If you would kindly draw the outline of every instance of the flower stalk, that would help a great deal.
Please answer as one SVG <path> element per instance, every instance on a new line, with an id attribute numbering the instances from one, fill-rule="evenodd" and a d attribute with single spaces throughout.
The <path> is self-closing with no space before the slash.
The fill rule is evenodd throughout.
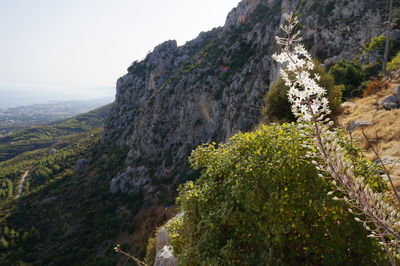
<path id="1" fill-rule="evenodd" d="M 364 228 L 370 232 L 369 237 L 376 238 L 385 249 L 392 265 L 395 265 L 395 258 L 400 258 L 400 214 L 394 206 L 385 200 L 382 193 L 374 192 L 366 182 L 366 177 L 357 175 L 354 163 L 348 159 L 346 150 L 340 145 L 338 132 L 331 128 L 333 122 L 326 116 L 330 114 L 326 92 L 318 83 L 320 77 L 316 74 L 312 75 L 310 72 L 314 67 L 311 56 L 301 44 L 300 30 L 292 34 L 298 23 L 298 19 L 291 14 L 285 14 L 284 18 L 288 23 L 280 28 L 287 34 L 284 38 L 276 37 L 277 43 L 283 47 L 281 54 L 274 54 L 273 57 L 281 66 L 280 74 L 289 88 L 288 97 L 293 112 L 301 126 L 311 128 L 313 142 L 316 149 L 315 155 L 322 159 L 322 163 L 316 163 L 316 168 L 328 174 L 322 176 L 331 179 L 337 190 L 328 194 L 334 196 L 333 199 L 345 201 L 350 207 L 349 211 L 358 216 L 354 219 L 363 224 Z M 336 191 L 341 192 L 343 196 L 339 198 L 334 195 Z"/>

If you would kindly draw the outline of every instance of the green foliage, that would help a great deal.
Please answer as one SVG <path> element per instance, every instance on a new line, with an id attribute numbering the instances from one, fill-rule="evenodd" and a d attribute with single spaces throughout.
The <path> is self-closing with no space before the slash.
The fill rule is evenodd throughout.
<path id="1" fill-rule="evenodd" d="M 367 46 L 367 50 L 371 52 L 376 49 L 384 49 L 385 45 L 386 39 L 384 35 L 381 35 L 371 39 Z"/>
<path id="2" fill-rule="evenodd" d="M 2 178 L 4 179 L 0 179 L 0 201 L 3 199 L 7 198 L 11 198 L 13 195 L 13 184 L 11 180 L 6 178 Z"/>
<path id="3" fill-rule="evenodd" d="M 362 66 L 363 78 L 363 82 L 366 82 L 378 76 L 381 70 L 382 66 L 383 65 L 379 62 L 375 62 L 375 63 L 364 65 Z"/>
<path id="4" fill-rule="evenodd" d="M 334 78 L 336 84 L 340 85 L 344 85 L 343 98 L 346 99 L 361 95 L 361 91 L 358 91 L 358 88 L 361 84 L 363 80 L 363 75 L 362 68 L 360 63 L 354 60 L 348 61 L 343 60 L 332 66 L 329 72 Z"/>
<path id="5" fill-rule="evenodd" d="M 121 169 L 123 158 L 127 152 L 126 148 L 115 146 L 106 149 L 99 145 L 101 130 L 97 129 L 83 133 L 71 139 L 72 143 L 52 154 L 44 153 L 46 155 L 29 162 L 32 174 L 31 178 L 32 190 L 24 194 L 17 200 L 13 198 L 0 202 L 0 244 L 5 248 L 0 251 L 0 265 L 15 265 L 20 260 L 27 263 L 37 265 L 115 265 L 118 258 L 113 251 L 113 241 L 116 237 L 127 224 L 133 224 L 133 218 L 136 214 L 141 203 L 134 195 L 125 196 L 111 194 L 109 190 L 110 176 L 115 176 Z M 82 158 L 90 158 L 94 161 L 84 171 L 74 174 L 73 170 L 76 160 Z M 36 170 L 42 170 L 48 168 L 45 171 L 49 176 L 45 183 L 39 182 L 39 177 L 32 177 Z M 122 214 L 118 209 L 122 206 L 129 206 L 129 212 Z M 106 162 L 112 162 L 112 168 L 105 170 Z M 23 153 L 12 160 L 24 159 Z M 59 166 L 59 172 L 55 171 L 54 165 Z M 7 242 L 6 246 L 1 238 Z"/>
<path id="6" fill-rule="evenodd" d="M 398 52 L 396 56 L 388 63 L 388 70 L 390 71 L 394 71 L 400 68 L 400 52 Z"/>
<path id="7" fill-rule="evenodd" d="M 386 43 L 386 37 L 383 35 L 381 35 L 371 39 L 369 43 L 367 45 L 367 50 L 371 52 L 377 52 L 377 54 L 383 57 L 384 52 Z M 397 55 L 396 54 L 400 51 L 400 43 L 397 39 L 393 38 L 391 38 L 389 42 L 389 54 L 388 56 L 389 60 L 390 60 Z"/>
<path id="8" fill-rule="evenodd" d="M 9 147 L 16 143 L 37 143 L 43 140 L 51 143 L 44 148 L 30 147 L 34 150 L 21 148 L 21 154 L 14 154 L 11 159 L 0 162 L 0 265 L 17 265 L 23 263 L 38 265 L 115 265 L 117 258 L 113 251 L 113 240 L 127 224 L 133 224 L 133 218 L 142 202 L 135 195 L 124 198 L 112 195 L 109 190 L 109 182 L 111 177 L 117 174 L 127 153 L 127 148 L 113 145 L 109 147 L 100 144 L 102 130 L 96 127 L 102 124 L 107 112 L 105 108 L 45 127 L 40 127 L 35 131 L 21 131 L 11 135 L 6 139 L 2 139 L 4 145 Z M 74 174 L 74 167 L 77 161 L 84 158 L 89 159 L 90 166 Z M 17 200 L 16 196 L 22 175 L 26 170 L 30 170 L 23 187 L 23 193 Z M 129 212 L 123 215 L 118 212 L 119 205 L 115 202 L 129 206 Z"/>
<path id="9" fill-rule="evenodd" d="M 263 126 L 254 132 L 237 134 L 226 144 L 212 144 L 199 147 L 191 154 L 190 161 L 194 169 L 202 169 L 202 175 L 197 181 L 189 182 L 180 189 L 178 203 L 184 215 L 170 222 L 169 229 L 175 253 L 182 265 L 361 265 L 374 265 L 382 263 L 382 249 L 366 236 L 367 232 L 353 218 L 348 212 L 344 203 L 331 200 L 327 193 L 333 188 L 329 182 L 317 176 L 317 171 L 311 162 L 312 158 L 306 158 L 306 150 L 302 145 L 305 141 L 294 124 L 284 124 L 267 127 Z"/>
<path id="10" fill-rule="evenodd" d="M 145 263 L 148 265 L 153 265 L 155 260 L 156 254 L 156 238 L 149 238 L 148 243 L 146 248 Z M 0 244 L 1 246 L 1 242 Z"/>
<path id="11" fill-rule="evenodd" d="M 262 110 L 262 114 L 270 120 L 289 121 L 294 121 L 295 118 L 291 110 L 291 107 L 287 95 L 289 87 L 285 85 L 285 81 L 280 77 L 271 87 L 267 93 L 264 99 L 264 106 Z"/>
<path id="12" fill-rule="evenodd" d="M 232 71 L 239 71 L 254 53 L 255 52 L 253 48 L 251 47 L 251 43 L 243 42 L 245 41 L 240 41 L 239 44 L 239 48 L 234 50 L 231 57 L 232 58 L 230 64 Z"/>
<path id="13" fill-rule="evenodd" d="M 291 111 L 290 103 L 289 103 L 287 95 L 289 88 L 285 83 L 283 79 L 279 77 L 278 81 L 273 84 L 270 89 L 267 93 L 264 100 L 264 107 L 262 111 L 263 116 L 267 117 L 269 120 L 288 121 L 294 121 L 295 119 Z M 329 101 L 331 110 L 335 110 L 341 103 L 342 92 L 344 88 L 342 85 L 335 85 L 335 81 L 331 74 L 327 72 L 321 67 L 316 64 L 312 74 L 318 74 L 321 78 L 319 82 L 319 85 L 327 89 L 327 97 Z"/>

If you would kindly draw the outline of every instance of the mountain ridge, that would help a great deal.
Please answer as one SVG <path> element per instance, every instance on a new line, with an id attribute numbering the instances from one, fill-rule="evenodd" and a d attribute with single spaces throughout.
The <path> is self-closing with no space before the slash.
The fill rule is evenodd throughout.
<path id="1" fill-rule="evenodd" d="M 275 37 L 279 31 L 282 13 L 292 11 L 303 14 L 300 20 L 302 24 L 304 41 L 307 47 L 311 47 L 312 54 L 323 61 L 337 61 L 341 58 L 349 59 L 359 50 L 358 43 L 363 42 L 383 32 L 383 22 L 379 21 L 381 15 L 371 1 L 329 1 L 322 3 L 318 1 L 261 0 L 251 1 L 243 0 L 229 13 L 224 27 L 200 34 L 197 38 L 178 48 L 175 41 L 168 41 L 158 45 L 142 62 L 134 62 L 128 69 L 128 73 L 118 79 L 116 99 L 106 123 L 104 133 L 104 142 L 131 147 L 125 164 L 126 168 L 111 180 L 110 188 L 113 193 L 120 191 L 132 194 L 144 190 L 149 201 L 158 191 L 153 180 L 160 180 L 177 185 L 185 180 L 184 173 L 189 170 L 185 161 L 193 148 L 203 143 L 214 141 L 222 141 L 239 131 L 246 131 L 257 125 L 261 117 L 260 110 L 263 104 L 263 97 L 278 75 L 277 67 L 270 58 L 276 48 Z M 367 25 L 366 21 L 377 21 Z"/>
<path id="2" fill-rule="evenodd" d="M 86 151 L 73 160 L 83 159 L 88 161 L 80 171 L 74 171 L 71 163 L 66 174 L 36 191 L 25 196 L 3 208 L 4 214 L 0 218 L 0 225 L 8 224 L 21 234 L 30 230 L 35 238 L 19 245 L 27 249 L 23 253 L 11 247 L 0 261 L 15 262 L 21 260 L 41 265 L 102 265 L 127 264 L 126 260 L 112 253 L 117 240 L 124 249 L 139 257 L 143 257 L 147 239 L 154 234 L 154 230 L 171 216 L 177 188 L 186 181 L 196 179 L 199 173 L 189 168 L 187 159 L 192 150 L 203 143 L 222 142 L 239 131 L 249 131 L 256 127 L 262 118 L 261 109 L 264 103 L 264 97 L 270 86 L 278 78 L 278 68 L 270 56 L 276 51 L 275 38 L 282 22 L 281 13 L 292 11 L 302 15 L 301 20 L 305 45 L 322 62 L 335 62 L 342 58 L 349 59 L 359 52 L 358 43 L 366 41 L 384 32 L 383 22 L 375 1 L 367 0 L 308 1 L 294 0 L 244 0 L 228 15 L 225 26 L 201 33 L 197 38 L 180 47 L 173 39 L 160 44 L 141 61 L 134 61 L 125 75 L 118 79 L 116 86 L 116 99 L 106 120 L 103 133 L 97 132 L 93 137 L 89 131 L 82 140 Z M 38 238 L 35 230 L 27 228 L 27 224 L 34 226 L 42 235 Z M 377 27 L 370 25 L 367 21 L 376 21 Z"/>

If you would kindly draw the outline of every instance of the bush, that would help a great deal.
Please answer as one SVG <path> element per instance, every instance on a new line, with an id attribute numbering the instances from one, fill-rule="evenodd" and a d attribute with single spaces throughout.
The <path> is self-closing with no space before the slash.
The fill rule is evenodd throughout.
<path id="1" fill-rule="evenodd" d="M 379 62 L 374 62 L 376 63 L 364 65 L 362 68 L 363 79 L 364 81 L 378 76 L 379 75 L 382 68 L 382 64 Z"/>
<path id="2" fill-rule="evenodd" d="M 400 51 L 388 64 L 388 70 L 390 71 L 394 71 L 400 68 Z"/>
<path id="3" fill-rule="evenodd" d="M 380 35 L 380 36 L 375 37 L 371 39 L 367 46 L 367 50 L 371 52 L 375 50 L 376 49 L 383 50 L 385 47 L 386 37 L 384 35 Z"/>
<path id="4" fill-rule="evenodd" d="M 364 97 L 365 97 L 376 94 L 379 91 L 383 88 L 386 88 L 388 84 L 382 80 L 380 79 L 377 79 L 370 81 L 364 90 Z"/>
<path id="5" fill-rule="evenodd" d="M 145 263 L 148 265 L 153 265 L 155 261 L 156 255 L 156 239 L 155 237 L 153 238 L 149 238 L 148 243 L 146 248 Z"/>
<path id="6" fill-rule="evenodd" d="M 363 73 L 361 65 L 359 62 L 352 60 L 354 61 L 341 61 L 331 67 L 329 73 L 333 76 L 335 81 L 337 85 L 344 85 L 343 98 L 346 99 L 352 98 L 357 96 L 361 96 L 361 91 L 358 90 L 358 88 L 361 84 L 363 80 Z"/>
<path id="7" fill-rule="evenodd" d="M 348 265 L 373 265 L 382 263 L 382 251 L 372 239 L 367 238 L 367 233 L 348 212 L 344 203 L 331 200 L 327 194 L 332 188 L 328 181 L 317 176 L 317 172 L 310 159 L 306 159 L 306 149 L 301 145 L 305 142 L 294 124 L 263 126 L 254 132 L 237 134 L 226 144 L 221 144 L 217 149 L 216 144 L 205 145 L 198 148 L 191 154 L 190 161 L 194 169 L 202 169 L 202 175 L 197 181 L 188 183 L 180 189 L 178 203 L 184 215 L 171 221 L 168 228 L 175 254 L 182 265 Z"/>
<path id="8" fill-rule="evenodd" d="M 290 103 L 289 103 L 287 95 L 289 88 L 285 83 L 282 78 L 279 78 L 278 81 L 273 84 L 270 89 L 267 93 L 264 100 L 264 107 L 262 111 L 263 116 L 268 118 L 268 120 L 275 120 L 288 122 L 289 121 L 294 121 L 295 119 L 291 111 Z M 341 103 L 342 92 L 344 88 L 342 85 L 335 85 L 335 79 L 321 67 L 316 65 L 314 69 L 311 74 L 319 74 L 321 78 L 319 82 L 319 85 L 327 89 L 327 97 L 329 101 L 331 110 L 336 110 Z"/>
<path id="9" fill-rule="evenodd" d="M 287 94 L 289 89 L 285 84 L 284 80 L 280 77 L 271 87 L 267 93 L 264 99 L 264 106 L 262 110 L 262 115 L 270 120 L 289 121 L 294 121 L 295 118 L 291 110 L 291 106 L 288 100 Z"/>

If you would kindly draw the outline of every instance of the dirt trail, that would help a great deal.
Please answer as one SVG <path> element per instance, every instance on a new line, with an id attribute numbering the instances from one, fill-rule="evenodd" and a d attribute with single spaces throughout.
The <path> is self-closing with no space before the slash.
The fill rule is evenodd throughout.
<path id="1" fill-rule="evenodd" d="M 23 174 L 21 179 L 19 185 L 18 193 L 16 197 L 17 198 L 21 195 L 25 181 L 26 178 L 29 172 L 28 170 L 23 173 L 25 174 Z"/>

